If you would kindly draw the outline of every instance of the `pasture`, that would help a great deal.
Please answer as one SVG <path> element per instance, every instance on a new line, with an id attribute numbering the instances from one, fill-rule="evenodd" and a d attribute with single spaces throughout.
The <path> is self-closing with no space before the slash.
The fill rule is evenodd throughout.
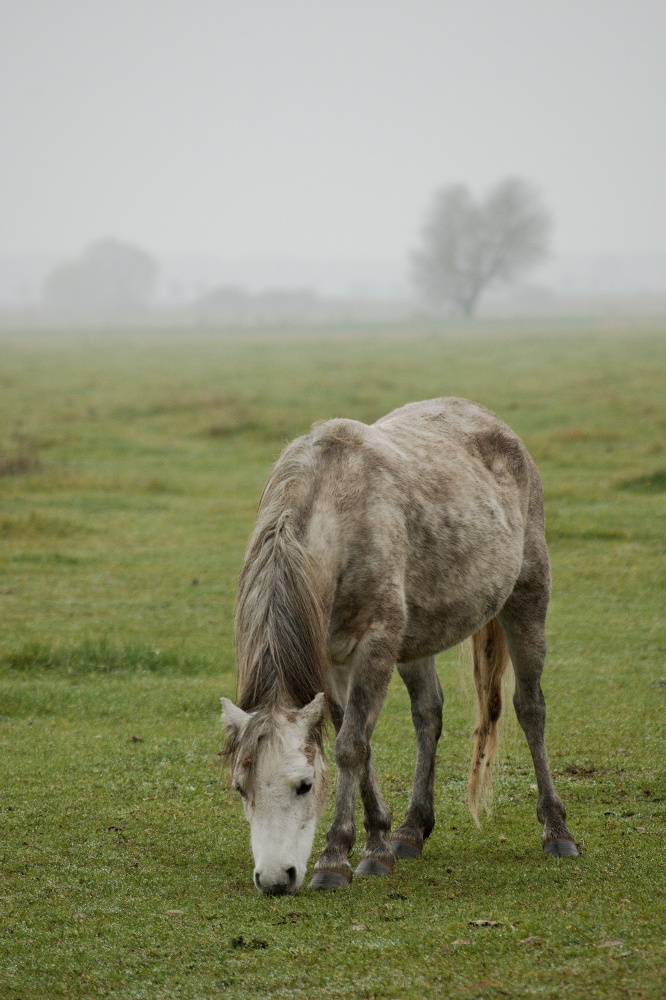
<path id="1" fill-rule="evenodd" d="M 50 997 L 351 997 L 405 1000 L 424 997 L 661 998 L 666 991 L 666 651 L 664 565 L 666 525 L 666 326 L 643 324 L 545 330 L 400 330 L 293 334 L 3 334 L 0 347 L 0 995 L 15 1000 Z M 455 649 L 437 660 L 446 703 L 436 785 L 437 826 L 419 861 L 399 861 L 391 878 L 356 878 L 349 890 L 267 899 L 254 890 L 248 828 L 220 760 L 219 696 L 234 697 L 233 608 L 238 571 L 265 480 L 284 443 L 320 419 L 344 415 L 369 422 L 405 402 L 442 395 L 463 395 L 492 408 L 521 435 L 542 473 L 553 581 L 544 690 L 548 708 L 547 740 L 555 781 L 583 856 L 557 861 L 541 854 L 532 763 L 511 706 L 506 711 L 492 813 L 477 831 L 464 803 L 474 713 L 471 678 L 465 691 Z M 396 823 L 404 816 L 413 771 L 414 743 L 407 693 L 396 674 L 373 740 L 378 772 Z M 317 833 L 312 861 L 322 846 L 330 807 Z"/>

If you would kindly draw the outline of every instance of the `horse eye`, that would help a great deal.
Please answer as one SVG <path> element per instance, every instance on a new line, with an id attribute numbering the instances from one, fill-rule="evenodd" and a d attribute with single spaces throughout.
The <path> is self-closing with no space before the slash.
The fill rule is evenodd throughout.
<path id="1" fill-rule="evenodd" d="M 306 781 L 302 781 L 296 790 L 296 795 L 303 795 L 308 793 L 312 788 L 312 782 Z"/>
<path id="2" fill-rule="evenodd" d="M 235 782 L 233 784 L 234 789 L 243 797 L 244 797 L 244 792 L 242 788 L 239 783 Z"/>

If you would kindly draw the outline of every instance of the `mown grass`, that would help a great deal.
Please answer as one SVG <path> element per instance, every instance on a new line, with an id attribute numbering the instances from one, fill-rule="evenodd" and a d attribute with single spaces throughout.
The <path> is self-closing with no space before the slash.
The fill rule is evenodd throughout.
<path id="1" fill-rule="evenodd" d="M 291 336 L 163 334 L 5 337 L 0 344 L 0 789 L 0 994 L 4 997 L 378 997 L 663 997 L 666 969 L 664 720 L 666 693 L 664 594 L 666 330 L 658 327 L 517 332 L 394 331 Z M 547 859 L 540 852 L 533 773 L 522 734 L 509 724 L 496 779 L 495 810 L 476 831 L 463 804 L 472 712 L 453 651 L 438 660 L 446 702 L 437 784 L 438 825 L 420 862 L 400 864 L 391 879 L 357 879 L 349 891 L 267 900 L 253 891 L 247 828 L 220 765 L 219 696 L 234 694 L 232 619 L 237 574 L 264 481 L 284 442 L 320 419 L 342 414 L 369 421 L 408 400 L 449 394 L 469 396 L 493 408 L 521 434 L 542 470 L 554 580 L 545 689 L 549 710 L 548 743 L 558 786 L 584 853 L 572 862 Z M 386 795 L 398 821 L 408 801 L 414 746 L 406 694 L 396 679 L 376 731 L 375 750 Z"/>

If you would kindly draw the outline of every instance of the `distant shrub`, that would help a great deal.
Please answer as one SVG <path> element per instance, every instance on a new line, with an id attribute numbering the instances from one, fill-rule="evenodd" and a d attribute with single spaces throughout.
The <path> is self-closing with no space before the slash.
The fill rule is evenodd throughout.
<path id="1" fill-rule="evenodd" d="M 41 463 L 37 454 L 36 445 L 32 439 L 26 436 L 18 436 L 16 449 L 11 453 L 0 451 L 0 476 L 19 476 L 41 470 Z"/>
<path id="2" fill-rule="evenodd" d="M 618 485 L 619 489 L 642 493 L 657 493 L 666 492 L 666 469 L 662 469 L 627 480 L 622 481 Z"/>

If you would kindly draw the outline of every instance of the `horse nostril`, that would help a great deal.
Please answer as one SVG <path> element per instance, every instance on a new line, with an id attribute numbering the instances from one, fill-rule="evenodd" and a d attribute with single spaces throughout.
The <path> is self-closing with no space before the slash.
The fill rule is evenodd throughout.
<path id="1" fill-rule="evenodd" d="M 259 873 L 255 871 L 254 876 L 254 878 L 255 884 L 258 890 L 262 891 L 261 881 Z"/>
<path id="2" fill-rule="evenodd" d="M 287 869 L 286 872 L 288 879 L 288 887 L 291 888 L 295 885 L 297 874 L 295 867 L 292 866 Z"/>

